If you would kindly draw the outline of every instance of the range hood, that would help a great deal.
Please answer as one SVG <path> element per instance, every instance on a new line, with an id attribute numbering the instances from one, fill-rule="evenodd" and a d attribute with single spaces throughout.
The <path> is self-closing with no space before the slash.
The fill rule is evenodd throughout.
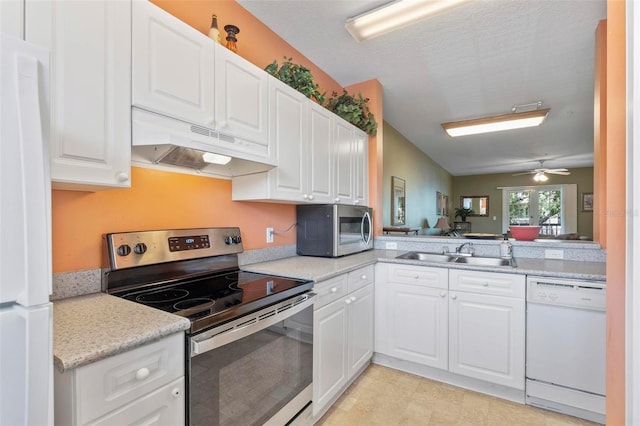
<path id="1" fill-rule="evenodd" d="M 275 160 L 268 160 L 268 146 L 237 138 L 206 127 L 197 125 L 132 106 L 132 165 L 178 172 L 226 178 L 268 171 L 276 165 Z"/>

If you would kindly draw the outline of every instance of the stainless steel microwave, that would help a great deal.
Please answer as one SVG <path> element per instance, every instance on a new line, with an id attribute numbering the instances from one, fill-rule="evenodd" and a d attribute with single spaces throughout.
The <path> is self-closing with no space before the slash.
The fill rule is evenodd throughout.
<path id="1" fill-rule="evenodd" d="M 372 209 L 365 206 L 355 206 L 334 204 L 318 205 L 297 205 L 297 255 L 328 257 L 338 257 L 371 249 L 373 248 L 373 232 Z"/>

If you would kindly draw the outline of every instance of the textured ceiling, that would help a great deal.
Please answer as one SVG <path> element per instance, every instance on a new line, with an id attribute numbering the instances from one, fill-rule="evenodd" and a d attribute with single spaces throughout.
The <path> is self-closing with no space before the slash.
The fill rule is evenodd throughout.
<path id="1" fill-rule="evenodd" d="M 464 175 L 521 171 L 538 167 L 538 160 L 545 159 L 545 167 L 583 167 L 593 165 L 593 98 L 594 34 L 598 21 L 606 17 L 606 0 L 493 0 L 468 2 L 411 26 L 358 44 L 344 29 L 345 20 L 385 3 L 387 1 L 327 0 L 238 0 L 241 5 L 344 86 L 376 78 L 383 85 L 384 119 L 418 147 L 453 175 Z M 539 101 L 552 110 L 542 127 L 450 139 L 442 129 L 440 123 L 509 112 L 512 106 Z"/>

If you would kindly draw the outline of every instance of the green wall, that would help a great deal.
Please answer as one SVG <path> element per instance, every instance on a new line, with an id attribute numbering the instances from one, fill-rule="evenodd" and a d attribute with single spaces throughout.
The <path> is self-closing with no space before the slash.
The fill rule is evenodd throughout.
<path id="1" fill-rule="evenodd" d="M 453 212 L 452 181 L 452 176 L 438 164 L 420 150 L 389 124 L 384 121 L 383 166 L 383 227 L 391 226 L 391 177 L 395 176 L 406 180 L 406 227 L 422 227 L 426 218 L 430 227 L 435 225 L 438 218 L 436 214 L 436 191 L 449 196 L 449 211 Z M 421 234 L 439 234 L 439 229 L 422 229 Z M 452 223 L 453 217 L 449 216 L 448 221 Z"/>
<path id="2" fill-rule="evenodd" d="M 497 187 L 512 186 L 530 186 L 535 185 L 531 175 L 514 176 L 510 173 L 504 174 L 457 176 L 453 177 L 453 191 L 451 211 L 460 205 L 460 196 L 473 195 L 489 195 L 489 217 L 468 217 L 467 221 L 472 222 L 472 232 L 502 233 L 501 225 L 502 221 L 502 191 Z M 577 184 L 578 202 L 578 234 L 593 238 L 593 212 L 581 212 L 581 194 L 585 192 L 593 192 L 593 167 L 570 169 L 571 174 L 567 176 L 551 175 L 545 185 L 562 184 Z M 496 220 L 492 220 L 495 215 Z"/>

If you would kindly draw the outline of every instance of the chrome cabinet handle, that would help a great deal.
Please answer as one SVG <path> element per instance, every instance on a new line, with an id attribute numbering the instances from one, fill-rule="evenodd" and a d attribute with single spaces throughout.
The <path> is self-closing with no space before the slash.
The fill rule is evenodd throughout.
<path id="1" fill-rule="evenodd" d="M 330 289 L 331 294 L 332 293 L 336 293 L 338 291 L 337 287 L 334 287 Z"/>

